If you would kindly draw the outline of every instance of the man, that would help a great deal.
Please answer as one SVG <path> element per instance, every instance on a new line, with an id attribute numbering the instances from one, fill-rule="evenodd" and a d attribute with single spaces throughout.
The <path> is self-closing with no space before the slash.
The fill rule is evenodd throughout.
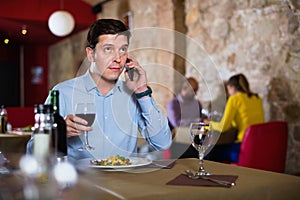
<path id="1" fill-rule="evenodd" d="M 167 114 L 169 122 L 171 128 L 175 128 L 179 126 L 189 126 L 191 122 L 196 122 L 201 120 L 202 114 L 202 106 L 200 102 L 196 99 L 195 98 L 195 94 L 197 93 L 198 89 L 198 83 L 195 78 L 189 77 L 183 82 L 181 90 L 179 94 L 168 102 L 167 107 Z"/>
<path id="2" fill-rule="evenodd" d="M 130 34 L 125 24 L 118 20 L 110 19 L 100 19 L 91 25 L 87 37 L 86 51 L 87 57 L 91 64 L 85 75 L 57 84 L 53 89 L 60 91 L 60 113 L 65 119 L 67 125 L 68 145 L 68 154 L 69 160 L 76 160 L 84 158 L 105 158 L 119 154 L 123 156 L 131 156 L 137 149 L 138 131 L 154 150 L 163 150 L 168 149 L 172 141 L 167 119 L 158 108 L 154 100 L 151 96 L 152 90 L 147 84 L 146 73 L 136 60 L 128 54 L 128 50 Z M 92 127 L 86 126 L 87 122 L 83 119 L 76 116 L 74 110 L 76 103 L 93 101 L 96 105 L 96 118 Z M 89 131 L 89 138 L 90 144 L 96 149 L 89 151 L 80 151 L 77 149 L 83 145 L 83 131 Z M 119 79 L 125 67 L 125 63 L 130 69 L 134 68 L 133 80 L 130 79 L 128 71 L 125 71 L 125 82 Z M 49 102 L 49 96 L 46 102 Z"/>

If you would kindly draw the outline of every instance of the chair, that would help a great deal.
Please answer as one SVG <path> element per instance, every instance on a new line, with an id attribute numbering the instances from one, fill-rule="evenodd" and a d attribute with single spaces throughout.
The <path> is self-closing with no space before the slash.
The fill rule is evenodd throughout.
<path id="1" fill-rule="evenodd" d="M 252 168 L 283 173 L 285 169 L 286 155 L 287 150 L 288 128 L 287 123 L 282 121 L 275 121 L 273 122 L 268 122 L 249 126 L 245 132 L 244 137 L 242 141 L 239 155 L 239 159 L 237 165 Z"/>

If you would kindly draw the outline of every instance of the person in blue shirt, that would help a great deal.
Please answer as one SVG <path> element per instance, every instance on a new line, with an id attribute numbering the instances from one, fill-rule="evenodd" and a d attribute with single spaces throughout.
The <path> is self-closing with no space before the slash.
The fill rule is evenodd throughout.
<path id="1" fill-rule="evenodd" d="M 131 156 L 137 152 L 137 145 L 139 134 L 143 137 L 154 150 L 161 151 L 168 149 L 172 142 L 171 132 L 168 125 L 168 121 L 156 104 L 151 95 L 152 91 L 147 84 L 147 79 L 145 70 L 141 67 L 136 59 L 128 54 L 128 49 L 130 37 L 130 33 L 126 25 L 119 20 L 111 19 L 99 19 L 91 25 L 87 36 L 86 51 L 87 58 L 90 62 L 90 66 L 84 75 L 65 81 L 54 86 L 54 89 L 59 91 L 59 99 L 60 113 L 65 119 L 67 125 L 68 147 L 68 159 L 73 161 L 85 158 L 92 158 L 101 159 L 116 155 L 127 156 Z M 83 119 L 75 116 L 75 105 L 82 102 L 94 102 L 96 106 L 96 117 L 92 126 L 86 126 L 87 122 Z M 83 131 L 89 131 L 89 141 L 94 150 L 77 150 L 83 145 L 84 139 Z M 128 71 L 124 70 L 125 64 L 134 71 L 133 80 L 130 79 Z M 31 151 L 33 140 L 28 143 L 27 150 Z M 124 73 L 124 81 L 119 78 L 122 73 Z M 46 103 L 50 100 L 48 95 Z"/>

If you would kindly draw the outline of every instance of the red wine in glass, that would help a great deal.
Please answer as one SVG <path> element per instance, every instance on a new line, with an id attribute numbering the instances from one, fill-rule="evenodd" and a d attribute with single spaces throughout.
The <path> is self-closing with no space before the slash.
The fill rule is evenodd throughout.
<path id="1" fill-rule="evenodd" d="M 87 121 L 88 122 L 87 126 L 92 126 L 93 123 L 95 119 L 95 107 L 94 103 L 78 103 L 77 105 L 76 103 L 75 114 L 76 116 L 81 118 Z M 84 131 L 84 145 L 77 150 L 94 150 L 94 146 L 93 148 L 89 143 L 88 136 L 88 131 Z"/>

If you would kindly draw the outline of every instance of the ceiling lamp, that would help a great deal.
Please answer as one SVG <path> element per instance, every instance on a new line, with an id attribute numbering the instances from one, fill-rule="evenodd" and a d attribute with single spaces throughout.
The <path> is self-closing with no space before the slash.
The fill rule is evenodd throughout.
<path id="1" fill-rule="evenodd" d="M 63 37 L 71 33 L 73 30 L 75 26 L 75 21 L 72 15 L 68 12 L 63 10 L 59 10 L 51 14 L 51 15 L 48 21 L 48 25 L 51 32 L 55 35 L 61 37 Z"/>
<path id="2" fill-rule="evenodd" d="M 5 38 L 4 41 L 5 44 L 8 44 L 9 43 L 9 39 L 7 38 Z"/>
<path id="3" fill-rule="evenodd" d="M 21 31 L 22 34 L 25 35 L 27 34 L 27 29 L 26 25 L 23 25 Z"/>

